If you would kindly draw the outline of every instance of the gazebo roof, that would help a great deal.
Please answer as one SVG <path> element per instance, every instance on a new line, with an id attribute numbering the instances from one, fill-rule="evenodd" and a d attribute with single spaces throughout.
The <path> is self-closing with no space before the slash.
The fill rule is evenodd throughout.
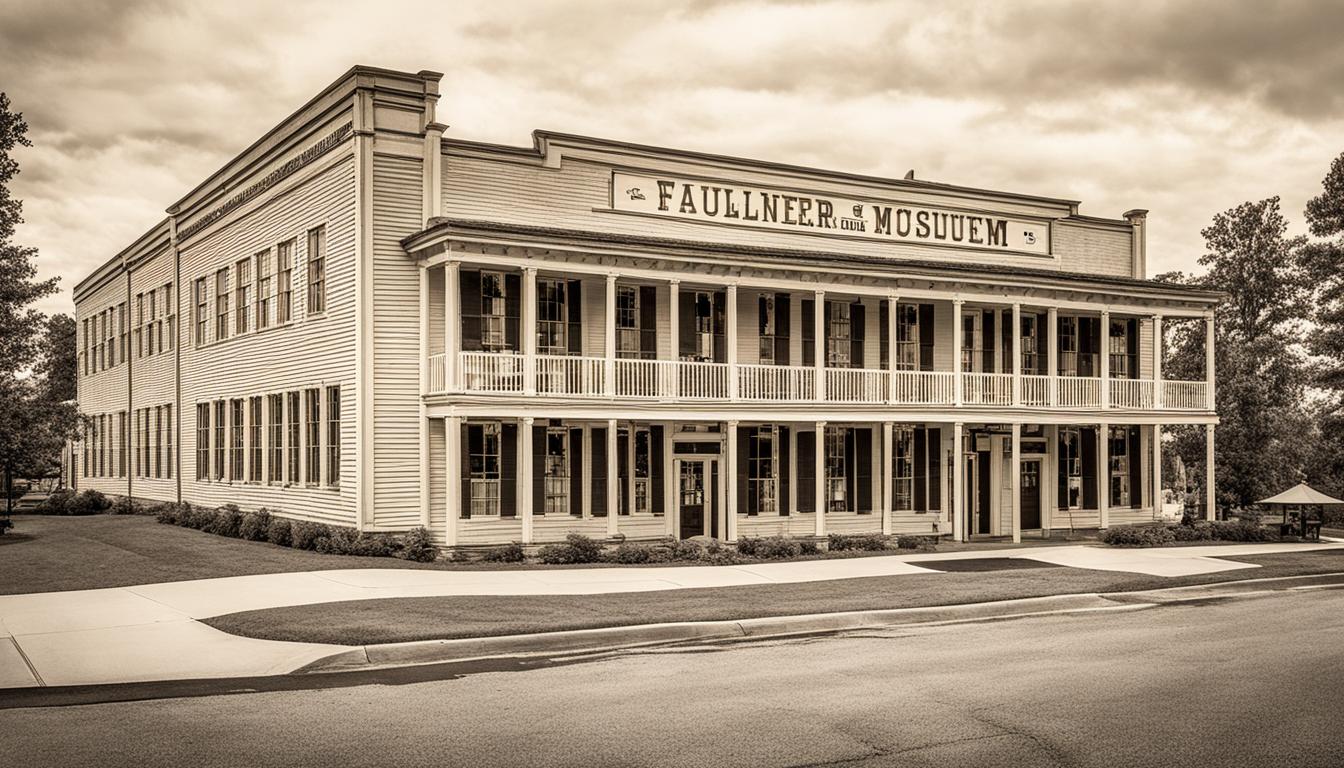
<path id="1" fill-rule="evenodd" d="M 1304 483 L 1300 483 L 1288 490 L 1257 503 L 1266 505 L 1344 505 L 1344 500 L 1337 499 L 1320 492 Z"/>

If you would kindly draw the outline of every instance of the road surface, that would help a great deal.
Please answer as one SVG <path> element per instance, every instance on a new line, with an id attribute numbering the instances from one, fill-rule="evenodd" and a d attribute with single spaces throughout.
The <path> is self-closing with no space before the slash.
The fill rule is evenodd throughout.
<path id="1" fill-rule="evenodd" d="M 50 706 L 55 700 L 0 698 L 0 755 L 13 766 L 233 766 L 237 765 L 634 766 L 1344 766 L 1344 590 L 1318 590 L 1129 612 L 1038 618 L 946 627 L 857 632 L 848 635 L 631 653 L 558 663 L 429 668 L 258 682 L 261 692 L 221 694 L 227 684 L 191 686 L 187 697 Z M 162 696 L 171 688 L 146 688 L 133 695 Z M 87 700 L 108 698 L 95 690 Z"/>

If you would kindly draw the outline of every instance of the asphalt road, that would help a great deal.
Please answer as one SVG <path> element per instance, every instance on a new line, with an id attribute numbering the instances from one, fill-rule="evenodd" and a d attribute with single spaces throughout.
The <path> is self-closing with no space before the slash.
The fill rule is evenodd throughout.
<path id="1" fill-rule="evenodd" d="M 202 687 L 194 697 L 0 709 L 0 763 L 17 766 L 231 766 L 235 765 L 636 766 L 1335 766 L 1344 765 L 1344 590 L 1323 590 L 1132 612 L 1055 617 L 616 655 L 565 663 L 498 668 L 432 668 L 273 683 L 268 691 L 220 695 Z"/>

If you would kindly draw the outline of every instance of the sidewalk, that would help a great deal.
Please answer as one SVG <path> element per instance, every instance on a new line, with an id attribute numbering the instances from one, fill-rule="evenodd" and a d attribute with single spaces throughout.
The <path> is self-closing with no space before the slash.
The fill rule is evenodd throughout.
<path id="1" fill-rule="evenodd" d="M 226 634 L 201 623 L 199 619 L 257 609 L 353 600 L 471 595 L 569 595 L 687 589 L 938 573 L 921 562 L 986 558 L 1024 558 L 1063 566 L 1173 577 L 1259 567 L 1218 558 L 1230 556 L 1344 548 L 1344 543 L 1325 542 L 1318 544 L 1263 544 L 1128 550 L 1089 546 L 1051 546 L 945 553 L 932 553 L 730 566 L 483 571 L 364 569 L 258 575 L 80 591 L 0 596 L 0 687 L 47 686 L 285 674 L 350 647 L 260 640 Z"/>

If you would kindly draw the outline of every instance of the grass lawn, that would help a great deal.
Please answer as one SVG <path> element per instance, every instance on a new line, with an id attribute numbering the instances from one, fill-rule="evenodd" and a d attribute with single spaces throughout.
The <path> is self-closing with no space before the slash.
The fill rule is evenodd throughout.
<path id="1" fill-rule="evenodd" d="M 1344 550 L 1241 556 L 1230 559 L 1259 564 L 1261 568 L 1179 578 L 1168 578 L 1058 567 L 1018 568 L 1000 571 L 908 575 L 793 584 L 577 596 L 439 597 L 339 602 L 253 611 L 212 618 L 205 622 L 225 632 L 257 638 L 352 645 L 513 634 L 678 621 L 732 620 L 766 616 L 930 606 L 1070 593 L 1115 592 L 1301 574 L 1344 572 Z"/>

